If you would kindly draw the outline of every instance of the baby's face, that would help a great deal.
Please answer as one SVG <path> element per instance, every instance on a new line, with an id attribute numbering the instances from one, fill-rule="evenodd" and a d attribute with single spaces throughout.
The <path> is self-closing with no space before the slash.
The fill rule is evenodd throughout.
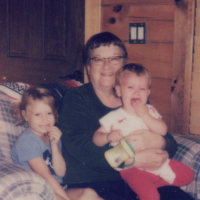
<path id="1" fill-rule="evenodd" d="M 131 73 L 126 73 L 120 78 L 122 79 L 119 86 L 116 86 L 116 91 L 118 96 L 122 98 L 123 106 L 127 109 L 129 109 L 131 107 L 132 101 L 139 101 L 143 104 L 146 104 L 150 93 L 149 84 L 149 77 L 143 75 L 139 76 L 137 74 Z"/>

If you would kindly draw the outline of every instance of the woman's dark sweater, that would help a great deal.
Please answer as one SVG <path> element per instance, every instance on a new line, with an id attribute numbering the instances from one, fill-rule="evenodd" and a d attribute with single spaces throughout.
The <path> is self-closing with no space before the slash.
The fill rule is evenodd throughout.
<path id="1" fill-rule="evenodd" d="M 96 95 L 92 86 L 90 83 L 84 85 L 77 88 L 73 88 L 68 91 L 65 95 L 60 111 L 59 120 L 59 127 L 63 134 L 61 139 L 63 144 L 63 155 L 66 162 L 67 168 L 67 172 L 64 178 L 64 182 L 68 184 L 77 183 L 84 183 L 113 180 L 117 180 L 121 179 L 119 173 L 110 167 L 104 157 L 104 152 L 109 148 L 108 144 L 103 147 L 98 147 L 92 143 L 92 139 L 94 132 L 100 127 L 99 119 L 114 109 L 105 106 L 99 99 Z M 166 138 L 167 144 L 166 149 L 171 157 L 175 154 L 176 150 L 176 143 L 171 135 L 167 134 Z"/>

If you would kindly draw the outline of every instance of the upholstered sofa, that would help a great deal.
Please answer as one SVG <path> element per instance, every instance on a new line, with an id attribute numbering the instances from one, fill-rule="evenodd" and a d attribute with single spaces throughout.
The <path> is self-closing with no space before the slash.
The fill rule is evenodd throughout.
<path id="1" fill-rule="evenodd" d="M 24 168 L 13 163 L 10 155 L 10 151 L 18 135 L 24 130 L 25 126 L 15 126 L 15 118 L 12 111 L 13 106 L 16 102 L 20 101 L 21 95 L 30 85 L 22 83 L 5 83 L 0 85 L 0 200 L 45 200 L 55 200 L 54 194 L 51 188 L 47 182 L 36 174 L 25 169 Z M 200 200 L 200 172 L 199 174 L 200 166 L 200 141 L 186 137 L 174 134 L 173 136 L 176 140 L 178 144 L 178 149 L 175 158 L 189 166 L 193 169 L 195 176 L 194 181 L 190 184 L 182 188 L 197 200 L 198 199 Z M 67 90 L 71 87 L 78 87 L 81 83 L 74 80 L 70 80 L 61 83 L 51 84 L 43 84 L 43 86 L 53 91 L 54 94 L 57 101 L 61 103 L 62 97 Z"/>

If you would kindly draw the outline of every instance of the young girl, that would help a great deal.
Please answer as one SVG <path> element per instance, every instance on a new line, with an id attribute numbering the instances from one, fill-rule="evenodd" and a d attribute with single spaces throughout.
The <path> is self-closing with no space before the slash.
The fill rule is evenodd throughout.
<path id="1" fill-rule="evenodd" d="M 93 142 L 98 146 L 103 146 L 109 143 L 113 146 L 123 138 L 124 138 L 132 145 L 134 150 L 134 141 L 130 141 L 129 135 L 134 134 L 139 134 L 143 128 L 149 130 L 154 134 L 159 134 L 163 136 L 167 133 L 167 126 L 155 108 L 147 103 L 151 87 L 151 78 L 147 70 L 141 65 L 131 63 L 126 65 L 121 69 L 120 69 L 116 75 L 116 81 L 115 88 L 117 96 L 121 98 L 122 102 L 122 107 L 109 113 L 100 119 L 101 126 L 95 133 L 93 137 Z M 141 200 L 159 200 L 160 198 L 157 188 L 168 185 L 182 186 L 190 183 L 194 177 L 192 170 L 187 166 L 173 159 L 168 159 L 158 170 L 150 171 L 146 171 L 142 169 L 139 169 L 132 167 L 128 169 L 126 165 L 134 165 L 134 158 L 130 158 L 125 161 L 125 164 L 122 168 L 116 168 L 120 171 L 121 176 L 138 195 Z"/>
<path id="2" fill-rule="evenodd" d="M 43 88 L 37 87 L 35 88 L 31 88 L 24 92 L 22 99 L 17 109 L 17 115 L 20 123 L 25 122 L 28 124 L 28 128 L 19 136 L 11 152 L 12 157 L 14 162 L 27 168 L 33 171 L 42 177 L 50 184 L 53 189 L 58 200 L 81 200 L 85 199 L 86 200 L 100 200 L 101 198 L 91 189 L 73 189 L 65 191 L 61 186 L 62 182 L 62 178 L 65 174 L 66 170 L 66 166 L 65 162 L 61 153 L 61 143 L 60 139 L 62 134 L 60 130 L 55 126 L 55 124 L 58 118 L 58 112 L 57 114 L 58 106 L 54 98 L 50 91 Z"/>

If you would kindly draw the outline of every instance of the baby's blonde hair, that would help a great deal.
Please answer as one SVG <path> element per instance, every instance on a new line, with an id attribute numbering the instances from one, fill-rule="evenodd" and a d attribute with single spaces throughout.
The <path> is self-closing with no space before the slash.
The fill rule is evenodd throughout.
<path id="1" fill-rule="evenodd" d="M 131 63 L 124 65 L 121 69 L 120 68 L 116 74 L 115 82 L 115 86 L 118 85 L 120 85 L 122 78 L 125 73 L 133 73 L 137 75 L 138 76 L 147 76 L 149 80 L 149 89 L 151 89 L 151 77 L 147 69 L 141 65 L 140 64 Z"/>
<path id="2" fill-rule="evenodd" d="M 23 93 L 21 101 L 18 105 L 16 105 L 15 109 L 15 113 L 18 120 L 17 124 L 20 124 L 24 122 L 25 120 L 23 114 L 22 116 L 22 111 L 27 109 L 27 106 L 33 101 L 39 100 L 43 101 L 49 106 L 50 106 L 53 112 L 54 116 L 57 121 L 58 117 L 58 106 L 53 95 L 51 91 L 45 88 L 39 87 L 34 87 L 30 88 Z"/>

